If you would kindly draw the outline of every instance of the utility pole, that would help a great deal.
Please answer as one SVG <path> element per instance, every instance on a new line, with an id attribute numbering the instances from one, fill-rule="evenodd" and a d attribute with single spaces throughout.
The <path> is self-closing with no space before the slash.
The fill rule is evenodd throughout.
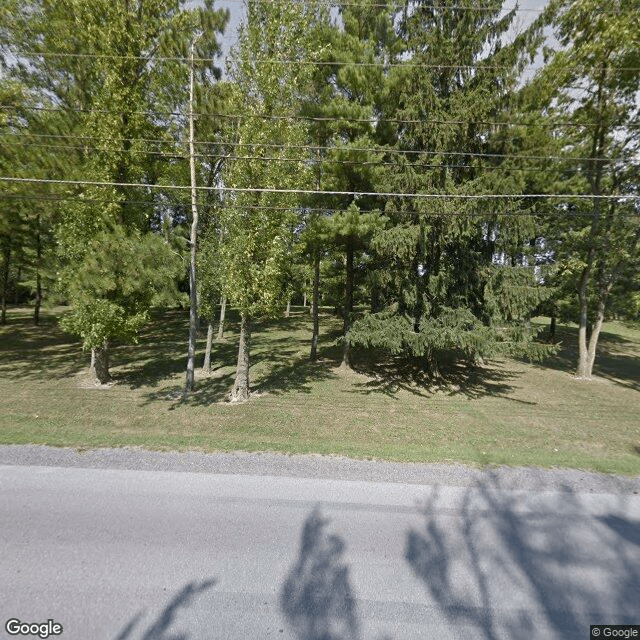
<path id="1" fill-rule="evenodd" d="M 189 394 L 195 387 L 194 373 L 195 369 L 195 358 L 197 331 L 198 305 L 196 281 L 196 261 L 198 218 L 195 159 L 194 128 L 194 54 L 196 38 L 191 42 L 190 62 L 189 66 L 190 74 L 189 103 L 189 143 L 192 221 L 191 227 L 190 242 L 191 249 L 189 275 L 190 295 L 190 314 L 187 371 L 183 399 L 187 399 Z"/>

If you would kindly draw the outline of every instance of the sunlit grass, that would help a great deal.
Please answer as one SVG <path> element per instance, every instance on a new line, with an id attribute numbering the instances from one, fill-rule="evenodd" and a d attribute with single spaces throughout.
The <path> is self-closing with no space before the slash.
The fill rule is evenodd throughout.
<path id="1" fill-rule="evenodd" d="M 224 341 L 214 345 L 211 376 L 198 375 L 196 391 L 186 404 L 180 398 L 186 360 L 188 317 L 182 310 L 157 314 L 137 345 L 116 347 L 112 359 L 115 384 L 105 389 L 87 385 L 88 354 L 83 354 L 77 341 L 61 332 L 56 321 L 60 308 L 48 311 L 41 326 L 34 328 L 27 308 L 12 308 L 6 326 L 0 328 L 0 442 L 44 444 L 82 448 L 109 446 L 141 446 L 156 449 L 236 450 L 334 454 L 405 461 L 458 461 L 477 465 L 494 464 L 572 467 L 633 474 L 640 474 L 640 330 L 617 323 L 605 324 L 593 382 L 574 379 L 576 327 L 559 327 L 558 337 L 563 341 L 558 355 L 541 364 L 511 361 L 492 361 L 479 371 L 460 370 L 440 386 L 417 381 L 395 363 L 373 364 L 365 353 L 356 353 L 354 372 L 339 369 L 338 320 L 324 313 L 319 363 L 309 364 L 310 321 L 307 309 L 296 308 L 292 317 L 256 326 L 253 342 L 252 386 L 256 396 L 243 405 L 230 405 L 225 401 L 235 370 L 237 328 L 233 313 Z M 198 347 L 204 349 L 204 332 Z"/>

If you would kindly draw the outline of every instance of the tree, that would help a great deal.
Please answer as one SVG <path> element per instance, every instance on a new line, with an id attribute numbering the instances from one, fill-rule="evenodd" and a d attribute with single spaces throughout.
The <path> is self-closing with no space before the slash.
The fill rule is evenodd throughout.
<path id="1" fill-rule="evenodd" d="M 223 175 L 224 187 L 229 190 L 220 214 L 225 236 L 219 252 L 224 275 L 222 281 L 223 294 L 240 310 L 241 323 L 236 376 L 231 393 L 232 402 L 248 399 L 250 391 L 249 379 L 251 327 L 255 318 L 279 313 L 287 299 L 287 271 L 290 228 L 295 227 L 300 199 L 297 193 L 278 192 L 289 189 L 296 190 L 310 184 L 310 173 L 306 164 L 304 150 L 296 148 L 308 139 L 304 122 L 290 117 L 298 108 L 310 83 L 310 71 L 307 65 L 283 64 L 278 60 L 312 60 L 316 45 L 310 38 L 310 27 L 315 17 L 314 4 L 306 5 L 278 0 L 270 3 L 248 0 L 246 23 L 240 31 L 235 67 L 230 72 L 240 91 L 243 115 L 236 119 L 236 140 L 246 155 L 227 160 Z"/>
<path id="2" fill-rule="evenodd" d="M 329 221 L 329 234 L 333 242 L 343 248 L 345 255 L 345 270 L 346 274 L 344 291 L 343 322 L 343 334 L 342 363 L 343 367 L 351 367 L 351 344 L 347 336 L 353 323 L 354 305 L 354 284 L 355 280 L 354 263 L 356 250 L 364 248 L 375 232 L 384 227 L 386 219 L 377 212 L 362 213 L 356 204 L 352 203 L 345 212 L 335 214 Z"/>
<path id="3" fill-rule="evenodd" d="M 203 9 L 184 13 L 176 0 L 140 0 L 118 4 L 101 0 L 91 3 L 69 0 L 53 3 L 37 0 L 16 4 L 8 29 L 18 63 L 11 72 L 59 118 L 58 135 L 71 137 L 77 150 L 73 163 L 57 167 L 57 177 L 78 182 L 77 187 L 70 187 L 56 232 L 59 266 L 58 288 L 62 294 L 79 305 L 64 323 L 79 334 L 96 352 L 94 362 L 108 363 L 108 347 L 114 337 L 131 338 L 147 313 L 140 305 L 151 302 L 160 284 L 153 278 L 142 277 L 150 288 L 149 294 L 134 294 L 140 282 L 129 256 L 123 255 L 121 264 L 103 253 L 108 248 L 113 250 L 114 242 L 123 240 L 123 251 L 133 250 L 132 241 L 140 242 L 141 264 L 150 242 L 171 271 L 175 256 L 169 243 L 154 237 L 156 212 L 165 208 L 158 191 L 128 185 L 137 183 L 156 184 L 163 173 L 164 154 L 150 152 L 146 139 L 164 139 L 169 143 L 175 142 L 177 133 L 184 130 L 171 114 L 184 104 L 185 82 L 176 85 L 175 78 L 181 62 L 174 58 L 185 40 L 184 18 Z M 75 276 L 79 269 L 93 264 L 117 270 L 109 275 L 123 287 L 122 295 L 109 288 L 94 269 L 86 270 L 97 277 L 95 284 Z M 108 376 L 108 368 L 101 366 L 95 370 L 104 381 Z M 122 264 L 130 266 L 127 283 Z M 86 291 L 77 289 L 80 281 Z M 172 285 L 173 276 L 165 284 Z"/>
<path id="4" fill-rule="evenodd" d="M 589 379 L 592 375 L 599 335 L 605 318 L 608 299 L 617 282 L 640 265 L 640 229 L 637 206 L 633 199 L 618 197 L 624 194 L 637 194 L 638 153 L 640 138 L 640 3 L 636 0 L 620 0 L 605 6 L 594 0 L 579 0 L 571 3 L 558 0 L 550 3 L 549 11 L 561 48 L 552 54 L 551 61 L 541 72 L 541 81 L 555 88 L 546 110 L 551 114 L 559 112 L 570 113 L 573 126 L 555 130 L 566 155 L 582 158 L 579 170 L 572 180 L 564 182 L 566 191 L 590 198 L 569 199 L 556 205 L 565 221 L 551 238 L 563 279 L 571 284 L 577 296 L 579 354 L 576 372 L 577 377 Z"/>
<path id="5" fill-rule="evenodd" d="M 311 144 L 318 145 L 313 162 L 315 187 L 320 191 L 339 191 L 346 195 L 327 195 L 314 199 L 314 213 L 307 217 L 308 224 L 307 243 L 313 247 L 313 298 L 318 298 L 321 253 L 335 247 L 345 255 L 341 267 L 343 282 L 341 300 L 338 304 L 343 319 L 342 362 L 344 367 L 351 367 L 351 344 L 347 338 L 353 319 L 357 287 L 357 258 L 365 255 L 373 231 L 383 225 L 383 216 L 374 210 L 381 200 L 373 196 L 350 195 L 375 191 L 376 175 L 382 154 L 368 150 L 376 145 L 375 122 L 379 114 L 379 102 L 385 85 L 383 68 L 388 41 L 394 39 L 390 10 L 385 3 L 363 0 L 359 2 L 338 3 L 342 24 L 319 23 L 319 32 L 327 43 L 313 77 L 313 100 L 309 101 L 306 112 L 315 119 L 310 129 Z M 318 307 L 315 302 L 311 308 L 313 321 L 311 360 L 316 358 L 319 327 Z"/>
<path id="6" fill-rule="evenodd" d="M 376 191 L 419 196 L 387 196 L 383 209 L 390 222 L 373 236 L 372 245 L 382 278 L 378 304 L 384 308 L 355 322 L 348 336 L 351 343 L 380 348 L 415 359 L 418 365 L 437 375 L 443 358 L 472 362 L 499 353 L 534 355 L 540 349 L 533 344 L 526 320 L 545 292 L 535 282 L 532 264 L 525 258 L 533 223 L 517 194 L 527 192 L 523 173 L 499 165 L 506 141 L 514 136 L 514 99 L 520 72 L 535 51 L 539 41 L 537 25 L 505 46 L 501 41 L 515 19 L 515 10 L 503 12 L 502 2 L 491 2 L 480 11 L 472 1 L 434 3 L 426 0 L 410 4 L 394 17 L 399 36 L 387 46 L 389 65 L 376 133 L 380 144 L 390 149 L 382 158 L 389 167 L 377 174 Z M 512 200 L 486 198 L 494 194 L 516 194 Z"/>
<path id="7" fill-rule="evenodd" d="M 50 191 L 46 186 L 34 192 L 32 185 L 17 183 L 5 183 L 0 204 L 0 227 L 2 307 L 1 323 L 6 322 L 6 308 L 10 290 L 15 300 L 25 301 L 26 296 L 34 296 L 34 323 L 38 324 L 44 293 L 52 281 L 51 259 L 54 252 L 53 230 L 57 217 Z M 23 83 L 8 77 L 0 79 L 0 134 L 2 141 L 2 151 L 0 155 L 0 175 L 18 179 L 27 177 L 48 178 L 56 165 L 62 161 L 65 155 L 64 150 L 55 160 L 42 146 L 25 139 L 24 130 L 46 136 L 55 127 L 56 117 L 50 114 L 43 114 L 33 110 L 34 100 Z"/>
<path id="8" fill-rule="evenodd" d="M 69 283 L 67 289 L 72 308 L 62 319 L 62 329 L 82 337 L 84 349 L 92 349 L 94 374 L 99 382 L 104 383 L 110 379 L 109 365 L 110 347 L 115 340 L 136 342 L 138 331 L 148 320 L 149 309 L 154 305 L 156 295 L 171 287 L 183 265 L 175 254 L 169 253 L 165 241 L 158 235 L 134 231 L 128 232 L 121 226 L 115 225 L 111 230 L 98 232 L 89 242 L 88 250 L 84 253 L 82 261 L 70 264 L 66 269 L 74 273 L 61 272 L 61 279 Z"/>

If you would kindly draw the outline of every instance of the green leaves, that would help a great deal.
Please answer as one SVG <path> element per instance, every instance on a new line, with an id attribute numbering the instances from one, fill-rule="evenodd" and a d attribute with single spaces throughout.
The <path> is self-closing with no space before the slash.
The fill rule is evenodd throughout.
<path id="1" fill-rule="evenodd" d="M 221 285 L 224 294 L 248 316 L 273 315 L 287 302 L 288 268 L 295 229 L 303 202 L 298 194 L 275 193 L 271 190 L 310 188 L 312 176 L 306 151 L 301 147 L 307 143 L 308 134 L 305 122 L 287 117 L 300 109 L 311 86 L 312 70 L 309 65 L 284 64 L 280 61 L 311 60 L 318 52 L 318 43 L 310 39 L 315 18 L 314 4 L 294 3 L 278 0 L 269 3 L 249 1 L 247 23 L 242 28 L 232 74 L 238 90 L 234 97 L 243 115 L 229 132 L 244 153 L 225 161 L 222 176 L 226 187 L 264 189 L 257 192 L 230 192 L 220 210 L 219 223 L 223 236 L 219 254 L 221 265 Z"/>
<path id="2" fill-rule="evenodd" d="M 176 301 L 175 282 L 183 268 L 182 262 L 163 239 L 153 234 L 142 235 L 138 232 L 127 233 L 119 226 L 112 230 L 97 233 L 88 245 L 82 259 L 71 262 L 60 274 L 60 284 L 73 308 L 63 321 L 63 328 L 82 337 L 86 348 L 93 348 L 101 345 L 105 339 L 118 338 L 127 341 L 135 340 L 137 333 L 148 318 L 148 310 L 160 296 L 166 304 L 168 295 Z"/>

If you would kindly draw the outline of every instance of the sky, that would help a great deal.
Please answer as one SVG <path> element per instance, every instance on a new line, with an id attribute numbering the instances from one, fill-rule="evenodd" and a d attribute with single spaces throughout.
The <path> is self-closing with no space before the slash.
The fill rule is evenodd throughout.
<path id="1" fill-rule="evenodd" d="M 226 58 L 237 37 L 237 29 L 243 18 L 243 8 L 244 4 L 243 0 L 219 0 L 215 6 L 219 8 L 227 8 L 230 12 L 230 19 L 225 33 L 223 37 L 223 50 Z M 543 9 L 549 0 L 520 0 L 519 2 L 506 0 L 504 4 L 505 8 L 513 6 L 517 4 L 519 8 L 519 12 L 514 25 L 515 29 L 520 30 L 526 28 L 537 16 L 539 11 Z M 480 4 L 484 0 L 475 0 Z M 198 4 L 198 0 L 194 0 L 194 4 Z"/>

